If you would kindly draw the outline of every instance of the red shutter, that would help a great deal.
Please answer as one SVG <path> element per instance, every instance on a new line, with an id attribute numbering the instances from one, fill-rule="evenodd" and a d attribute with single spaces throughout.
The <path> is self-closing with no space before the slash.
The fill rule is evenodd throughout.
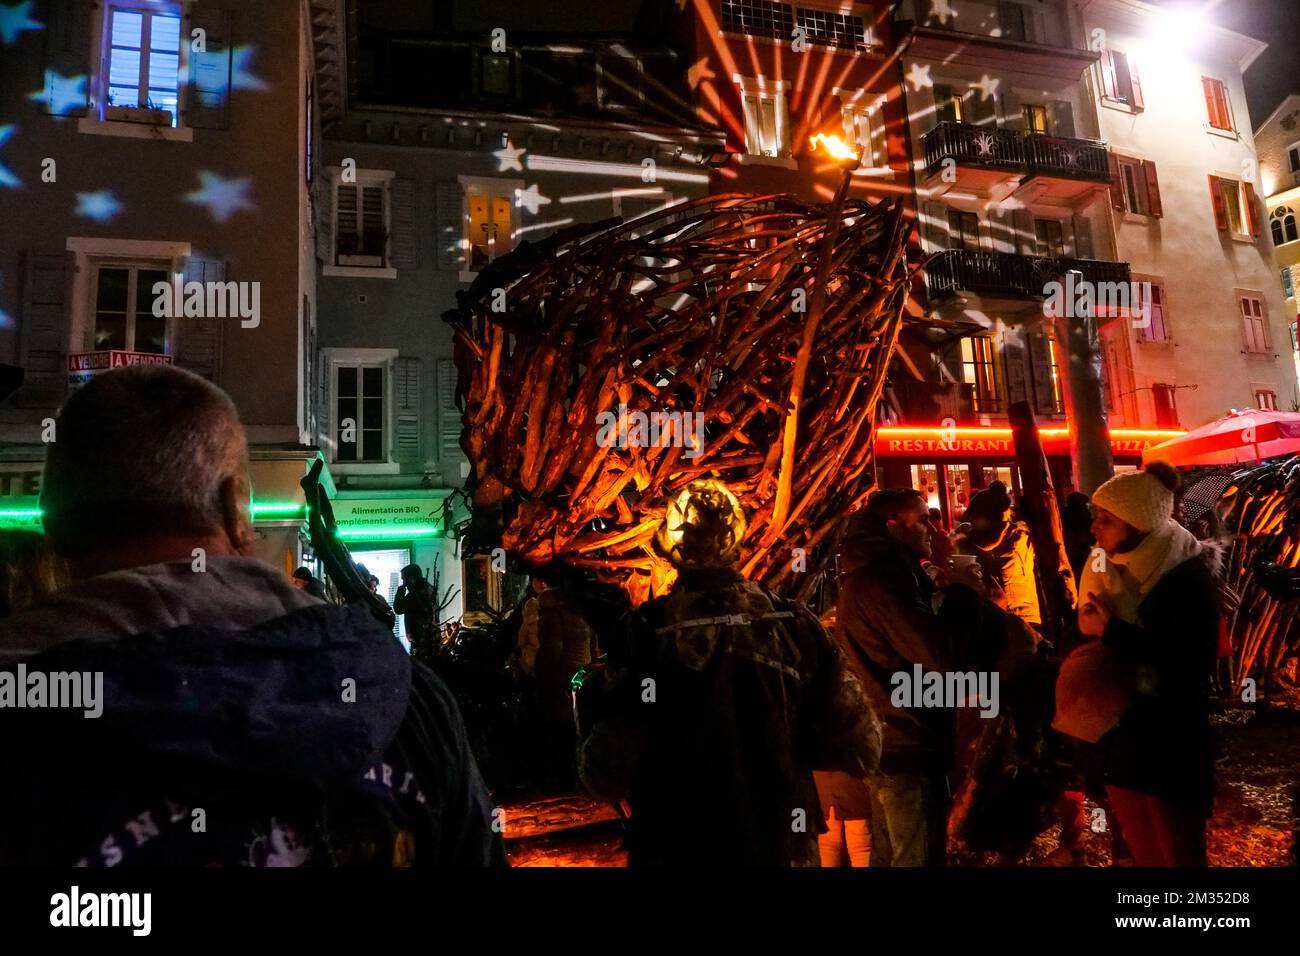
<path id="1" fill-rule="evenodd" d="M 1149 215 L 1156 217 L 1162 217 L 1162 205 L 1155 164 L 1151 161 L 1144 160 L 1142 164 L 1146 179 L 1148 206 Z"/>
<path id="2" fill-rule="evenodd" d="M 1228 231 L 1230 226 L 1226 201 L 1222 195 L 1220 179 L 1213 175 L 1208 176 L 1216 227 L 1220 231 Z"/>
<path id="3" fill-rule="evenodd" d="M 1118 99 L 1118 89 L 1116 79 L 1113 54 L 1109 51 L 1103 51 L 1099 63 L 1102 77 L 1103 95 L 1111 99 Z"/>
<path id="4" fill-rule="evenodd" d="M 1110 178 L 1110 195 L 1113 208 L 1122 212 L 1126 209 L 1122 179 L 1120 173 L 1120 167 L 1118 159 L 1114 153 L 1108 152 L 1107 155 Z"/>
<path id="5" fill-rule="evenodd" d="M 1127 63 L 1129 73 L 1132 92 L 1132 100 L 1131 105 L 1136 109 L 1144 109 L 1144 101 L 1138 69 L 1136 63 L 1132 58 L 1128 58 Z"/>
<path id="6" fill-rule="evenodd" d="M 1261 218 L 1258 211 L 1258 206 L 1254 187 L 1250 182 L 1244 182 L 1244 199 L 1246 207 L 1246 215 L 1250 233 L 1257 237 L 1261 235 Z"/>

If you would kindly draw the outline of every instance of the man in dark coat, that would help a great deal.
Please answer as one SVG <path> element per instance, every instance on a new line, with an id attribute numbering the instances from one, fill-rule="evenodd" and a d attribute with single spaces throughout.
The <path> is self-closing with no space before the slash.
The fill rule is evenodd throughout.
<path id="1" fill-rule="evenodd" d="M 633 811 L 627 837 L 630 865 L 817 865 L 821 810 L 811 771 L 837 768 L 863 778 L 876 769 L 880 742 L 878 722 L 834 641 L 807 607 L 783 600 L 742 576 L 734 566 L 746 524 L 735 496 L 716 481 L 693 482 L 670 507 L 657 543 L 679 572 L 671 593 L 644 604 L 633 617 L 627 648 L 611 648 L 611 695 L 622 698 L 583 742 L 580 764 L 583 782 L 599 796 L 628 799 Z"/>
<path id="2" fill-rule="evenodd" d="M 5 674 L 87 674 L 77 708 L 0 709 L 0 731 L 11 766 L 23 768 L 0 789 L 0 863 L 32 865 L 484 865 L 505 863 L 493 811 L 452 697 L 432 673 L 411 661 L 389 631 L 361 608 L 331 606 L 294 587 L 282 573 L 254 558 L 246 442 L 235 408 L 225 394 L 199 377 L 169 366 L 138 366 L 107 373 L 78 391 L 63 408 L 45 466 L 41 503 L 50 543 L 71 563 L 75 580 L 62 592 L 0 625 L 0 656 Z"/>
<path id="3" fill-rule="evenodd" d="M 954 763 L 955 711 L 947 707 L 896 706 L 892 701 L 895 673 L 913 674 L 914 665 L 941 674 L 968 666 L 985 616 L 999 613 L 984 597 L 985 589 L 975 566 L 949 570 L 950 584 L 938 596 L 920 561 L 930 555 L 931 524 L 924 497 L 913 489 L 887 489 L 874 493 L 864 510 L 854 517 L 839 554 L 839 599 L 837 607 L 838 634 L 884 728 L 880 772 L 868 781 L 871 797 L 872 866 L 933 866 L 945 863 L 946 818 L 951 799 L 947 775 Z"/>
<path id="4" fill-rule="evenodd" d="M 393 608 L 395 613 L 404 615 L 405 635 L 418 659 L 431 660 L 441 642 L 441 635 L 437 630 L 437 595 L 432 585 L 424 576 L 422 569 L 417 564 L 410 564 L 401 569 L 400 575 L 403 583 L 398 587 L 394 597 Z"/>

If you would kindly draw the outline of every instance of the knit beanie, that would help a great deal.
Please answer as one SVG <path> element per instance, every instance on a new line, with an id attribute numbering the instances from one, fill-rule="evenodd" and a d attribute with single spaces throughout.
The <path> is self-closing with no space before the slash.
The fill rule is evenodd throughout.
<path id="1" fill-rule="evenodd" d="M 986 488 L 980 491 L 973 496 L 963 518 L 968 521 L 981 517 L 997 522 L 1011 508 L 1012 504 L 1009 494 L 1004 483 L 1000 481 L 994 481 Z"/>
<path id="2" fill-rule="evenodd" d="M 1152 531 L 1171 518 L 1174 499 L 1174 492 L 1157 477 L 1149 472 L 1141 471 L 1117 475 L 1100 486 L 1092 496 L 1092 505 L 1106 510 L 1139 531 L 1146 532 Z"/>

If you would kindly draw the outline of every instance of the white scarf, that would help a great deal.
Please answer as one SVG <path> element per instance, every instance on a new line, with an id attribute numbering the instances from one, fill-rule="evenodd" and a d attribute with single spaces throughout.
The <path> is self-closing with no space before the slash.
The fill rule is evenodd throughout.
<path id="1" fill-rule="evenodd" d="M 1151 532 L 1130 552 L 1104 556 L 1095 550 L 1086 562 L 1081 578 L 1079 593 L 1080 604 L 1086 603 L 1089 592 L 1108 599 L 1115 615 L 1130 623 L 1137 623 L 1137 608 L 1166 573 L 1202 552 L 1203 544 L 1171 517 Z"/>

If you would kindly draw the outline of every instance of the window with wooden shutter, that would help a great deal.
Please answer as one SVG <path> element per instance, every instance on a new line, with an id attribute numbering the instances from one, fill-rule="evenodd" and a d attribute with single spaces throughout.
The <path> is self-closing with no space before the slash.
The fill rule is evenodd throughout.
<path id="1" fill-rule="evenodd" d="M 1239 300 L 1243 325 L 1243 342 L 1248 353 L 1257 354 L 1267 353 L 1269 349 L 1266 321 L 1262 297 L 1250 294 L 1241 294 Z"/>
<path id="2" fill-rule="evenodd" d="M 1154 343 L 1163 343 L 1168 341 L 1168 328 L 1165 305 L 1165 294 L 1162 286 L 1156 283 L 1137 282 L 1137 297 L 1134 326 L 1137 331 L 1139 340 Z M 1143 309 L 1149 309 L 1149 313 L 1145 318 L 1144 325 L 1142 313 Z"/>
<path id="3" fill-rule="evenodd" d="M 45 5 L 44 15 L 37 18 L 46 21 L 45 41 L 46 53 L 44 76 L 45 84 L 40 106 L 46 114 L 60 116 L 85 116 L 88 110 L 88 78 L 92 68 L 90 62 L 92 35 L 91 25 L 92 5 L 84 0 L 53 0 Z M 21 6 L 13 11 L 16 15 Z"/>
<path id="4" fill-rule="evenodd" d="M 1101 72 L 1103 97 L 1114 100 L 1119 99 L 1118 87 L 1115 68 L 1114 51 L 1105 50 L 1101 53 L 1099 64 Z"/>
<path id="5" fill-rule="evenodd" d="M 18 359 L 24 370 L 24 384 L 11 400 L 15 407 L 26 409 L 54 409 L 66 395 L 67 372 L 65 362 L 68 335 L 67 294 L 71 266 L 68 253 L 61 251 L 30 251 L 26 257 L 23 285 L 23 310 L 18 335 L 19 352 Z"/>
<path id="6" fill-rule="evenodd" d="M 1144 109 L 1144 98 L 1139 74 L 1136 61 L 1129 57 L 1125 57 L 1125 64 L 1128 74 L 1128 85 L 1130 93 L 1129 102 L 1132 107 L 1137 110 Z"/>
<path id="7" fill-rule="evenodd" d="M 395 178 L 390 187 L 392 235 L 391 248 L 391 265 L 399 269 L 411 268 L 416 265 L 418 255 L 417 242 L 414 183 L 410 180 Z"/>
<path id="8" fill-rule="evenodd" d="M 177 364 L 213 382 L 219 380 L 223 327 L 223 319 L 213 316 L 206 316 L 201 318 L 184 318 L 176 323 L 176 343 L 173 353 Z M 184 261 L 184 282 L 225 282 L 226 262 L 221 260 L 211 260 L 189 257 Z"/>
<path id="9" fill-rule="evenodd" d="M 204 51 L 197 51 L 189 44 L 189 82 L 185 114 L 186 125 L 197 128 L 224 129 L 228 126 L 229 98 L 233 65 L 230 38 L 230 17 L 228 11 L 213 3 L 200 1 L 191 7 L 186 28 L 192 38 L 194 29 L 204 30 Z"/>
<path id="10" fill-rule="evenodd" d="M 1152 390 L 1156 424 L 1156 428 L 1167 429 L 1176 429 L 1180 427 L 1176 403 L 1175 389 L 1172 385 L 1161 383 L 1153 383 Z"/>
<path id="11" fill-rule="evenodd" d="M 1148 214 L 1154 217 L 1162 217 L 1163 211 L 1155 163 L 1146 159 L 1142 164 L 1145 183 Z"/>
<path id="12" fill-rule="evenodd" d="M 1215 129 L 1226 131 L 1233 131 L 1233 126 L 1229 101 L 1225 84 L 1220 80 L 1210 77 L 1202 76 L 1204 95 L 1206 102 L 1209 125 Z"/>
<path id="13" fill-rule="evenodd" d="M 1102 79 L 1102 93 L 1104 99 L 1124 104 L 1135 110 L 1144 109 L 1144 99 L 1141 85 L 1134 62 L 1124 52 L 1116 50 L 1107 50 L 1102 52 L 1099 62 Z"/>
<path id="14" fill-rule="evenodd" d="M 1228 208 L 1221 181 L 1218 177 L 1211 174 L 1208 178 L 1213 210 L 1216 226 L 1219 231 L 1228 231 L 1231 225 L 1228 214 Z"/>
<path id="15" fill-rule="evenodd" d="M 440 269 L 458 271 L 465 269 L 464 192 L 459 182 L 453 180 L 439 181 L 435 187 L 437 261 Z"/>
<path id="16" fill-rule="evenodd" d="M 373 170 L 355 170 L 349 181 L 342 181 L 342 170 L 335 170 L 332 217 L 333 249 L 328 266 L 344 268 L 385 270 L 392 269 L 389 228 L 393 217 L 390 192 L 394 185 L 392 174 Z M 408 184 L 406 191 L 404 252 L 413 263 L 413 197 Z"/>
<path id="17" fill-rule="evenodd" d="M 1107 156 L 1109 171 L 1109 190 L 1112 206 L 1115 210 L 1123 212 L 1127 209 L 1119 158 L 1113 153 L 1108 151 Z"/>
<path id="18" fill-rule="evenodd" d="M 1242 191 L 1242 199 L 1245 210 L 1245 219 L 1250 235 L 1257 237 L 1261 234 L 1261 221 L 1259 213 L 1257 197 L 1253 185 L 1249 182 L 1241 183 Z"/>

